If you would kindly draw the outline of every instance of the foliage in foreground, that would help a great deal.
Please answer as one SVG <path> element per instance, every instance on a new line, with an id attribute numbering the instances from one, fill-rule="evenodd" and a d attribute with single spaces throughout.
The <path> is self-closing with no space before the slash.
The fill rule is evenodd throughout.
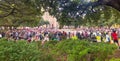
<path id="1" fill-rule="evenodd" d="M 120 61 L 120 59 L 113 58 L 111 59 L 109 60 L 111 61 Z"/>
<path id="2" fill-rule="evenodd" d="M 64 61 L 62 60 L 69 61 L 89 61 L 87 60 L 94 61 L 105 61 L 105 58 L 107 58 L 107 56 L 111 54 L 115 51 L 117 47 L 115 45 L 104 43 L 91 43 L 87 41 L 83 40 L 64 40 L 59 42 L 57 41 L 51 41 L 47 42 L 43 45 L 39 44 L 42 42 L 33 42 L 29 43 L 26 41 L 21 41 L 23 40 L 15 42 L 11 41 L 8 41 L 4 39 L 0 39 L 0 60 L 3 61 L 17 61 L 15 60 L 20 61 Z"/>
<path id="3" fill-rule="evenodd" d="M 53 57 L 58 58 L 62 58 L 58 60 L 74 61 L 90 61 L 88 60 L 93 61 L 105 61 L 105 59 L 106 59 L 108 55 L 112 54 L 116 48 L 116 46 L 114 45 L 109 44 L 105 43 L 91 43 L 85 40 L 80 41 L 82 40 L 67 40 L 60 42 L 55 45 L 53 45 L 54 49 L 53 47 L 50 52 L 54 54 L 52 55 L 56 55 Z M 47 43 L 50 45 L 52 44 Z"/>
<path id="4" fill-rule="evenodd" d="M 1 39 L 0 42 L 0 61 L 43 61 L 50 58 L 51 60 L 52 61 L 53 61 L 51 57 L 52 56 L 44 55 L 44 54 L 39 48 L 38 50 L 39 47 L 37 43 L 36 42 L 30 43 L 26 42 L 28 41 L 23 40 L 17 41 L 17 42 L 9 40 L 8 42 L 6 39 Z"/>

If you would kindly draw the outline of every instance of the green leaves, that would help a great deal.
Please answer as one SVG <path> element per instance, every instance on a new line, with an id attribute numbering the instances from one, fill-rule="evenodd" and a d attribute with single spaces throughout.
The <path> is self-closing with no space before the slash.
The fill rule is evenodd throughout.
<path id="1" fill-rule="evenodd" d="M 59 59 L 64 60 L 66 55 L 67 57 L 67 61 L 87 61 L 88 57 L 89 59 L 88 55 L 90 55 L 91 58 L 89 58 L 93 61 L 97 60 L 101 60 L 101 61 L 105 60 L 105 59 L 108 55 L 113 53 L 113 52 L 117 47 L 117 46 L 104 43 L 91 43 L 85 40 L 80 41 L 82 40 L 74 40 L 68 39 L 70 40 L 65 40 L 55 44 L 54 46 L 50 48 L 49 45 L 50 46 L 52 45 L 48 44 L 48 46 L 49 48 L 47 50 L 51 53 L 52 53 L 55 58 L 62 57 Z"/>
<path id="2" fill-rule="evenodd" d="M 51 41 L 47 42 L 43 45 L 39 44 L 42 42 L 38 41 L 39 42 L 34 42 L 28 43 L 27 41 L 23 40 L 15 41 L 17 42 L 13 41 L 9 40 L 9 41 L 5 39 L 0 39 L 0 57 L 1 61 L 22 61 L 20 60 L 25 61 L 58 61 L 56 60 L 64 61 L 62 60 L 69 61 L 87 61 L 87 59 L 88 59 L 92 61 L 98 61 L 96 60 L 104 61 L 107 57 L 107 56 L 112 54 L 117 48 L 117 46 L 113 44 L 101 43 L 103 42 L 99 43 L 90 43 L 89 41 L 83 40 L 70 40 L 72 39 L 67 40 L 59 41 L 61 42 L 55 41 Z"/>
<path id="3" fill-rule="evenodd" d="M 38 26 L 39 25 L 41 26 L 44 25 L 49 25 L 50 24 L 49 21 L 47 21 L 42 18 L 39 22 Z"/>
<path id="4" fill-rule="evenodd" d="M 31 60 L 35 61 L 39 59 L 41 55 L 40 56 L 41 53 L 38 49 L 36 44 L 34 43 L 28 43 L 25 41 L 18 41 L 15 43 L 11 41 L 1 40 L 0 39 L 1 44 L 0 42 L 0 55 L 1 53 L 0 57 L 1 61 L 17 61 L 15 60 L 19 61 L 23 60 L 21 61 L 33 61 Z"/>

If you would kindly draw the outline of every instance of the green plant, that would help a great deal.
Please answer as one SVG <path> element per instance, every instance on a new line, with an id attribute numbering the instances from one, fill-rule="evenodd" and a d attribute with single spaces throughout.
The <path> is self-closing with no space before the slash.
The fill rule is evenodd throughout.
<path id="1" fill-rule="evenodd" d="M 113 44 L 103 43 L 90 43 L 89 41 L 85 40 L 74 40 L 70 39 L 61 41 L 60 42 L 56 41 L 53 41 L 45 42 L 44 46 L 43 44 L 42 46 L 40 41 L 36 42 L 32 42 L 30 43 L 24 40 L 20 40 L 16 41 L 16 42 L 5 39 L 0 39 L 0 60 L 3 61 L 17 61 L 15 60 L 20 61 L 89 61 L 87 60 L 92 61 L 106 61 L 104 60 L 108 57 L 107 56 L 112 54 L 117 48 L 117 46 Z M 113 60 L 115 59 L 110 59 Z"/>
<path id="2" fill-rule="evenodd" d="M 89 57 L 91 61 L 96 61 L 101 60 L 99 61 L 104 61 L 106 57 L 110 54 L 112 54 L 117 47 L 117 46 L 105 43 L 91 43 L 85 40 L 80 41 L 82 40 L 73 40 L 69 39 L 71 40 L 65 40 L 56 44 L 55 46 L 54 53 L 56 53 L 58 57 L 59 56 L 62 58 L 60 59 L 65 59 L 66 55 L 67 57 L 67 61 L 87 61 L 89 55 L 92 57 Z"/>
<path id="3" fill-rule="evenodd" d="M 111 59 L 109 60 L 111 61 L 120 61 L 120 58 L 113 58 Z"/>
<path id="4" fill-rule="evenodd" d="M 39 58 L 41 58 L 41 54 L 43 54 L 39 51 L 37 46 L 36 43 L 29 43 L 25 41 L 21 41 L 23 40 L 15 42 L 11 41 L 6 41 L 5 39 L 1 39 L 3 40 L 0 40 L 1 44 L 0 42 L 0 60 L 3 61 L 39 61 Z"/>

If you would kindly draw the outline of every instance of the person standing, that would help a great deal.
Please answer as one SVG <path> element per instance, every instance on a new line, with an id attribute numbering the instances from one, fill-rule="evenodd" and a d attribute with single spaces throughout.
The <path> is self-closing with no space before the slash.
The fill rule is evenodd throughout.
<path id="1" fill-rule="evenodd" d="M 2 38 L 2 34 L 0 32 L 0 40 Z"/>
<path id="2" fill-rule="evenodd" d="M 112 39 L 117 46 L 118 44 L 119 48 L 120 48 L 120 47 L 118 39 L 118 33 L 117 35 L 116 30 L 113 30 L 112 34 L 111 35 Z"/>
<path id="3" fill-rule="evenodd" d="M 106 41 L 104 41 L 110 43 L 110 37 L 108 33 L 106 33 Z"/>

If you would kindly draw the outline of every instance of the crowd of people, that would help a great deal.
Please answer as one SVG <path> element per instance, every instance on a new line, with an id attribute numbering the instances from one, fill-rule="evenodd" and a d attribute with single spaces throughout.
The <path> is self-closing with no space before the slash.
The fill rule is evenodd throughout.
<path id="1" fill-rule="evenodd" d="M 9 30 L 5 32 L 1 32 L 0 34 L 0 38 L 5 37 L 8 39 L 12 39 L 18 41 L 16 40 L 21 40 L 21 39 L 29 41 L 27 42 L 38 41 L 42 41 L 44 43 L 46 41 L 53 40 L 60 41 L 66 39 L 71 39 L 69 38 L 74 39 L 86 39 L 93 42 L 103 42 L 101 41 L 106 42 L 112 43 L 114 42 L 118 44 L 119 46 L 119 42 L 118 41 L 120 37 L 120 29 L 118 28 L 114 29 L 102 27 L 98 28 L 91 27 L 87 28 L 89 27 L 84 27 L 73 29 L 54 29 L 48 28 L 36 27 L 32 28 L 28 27 L 30 28 L 15 29 Z"/>

